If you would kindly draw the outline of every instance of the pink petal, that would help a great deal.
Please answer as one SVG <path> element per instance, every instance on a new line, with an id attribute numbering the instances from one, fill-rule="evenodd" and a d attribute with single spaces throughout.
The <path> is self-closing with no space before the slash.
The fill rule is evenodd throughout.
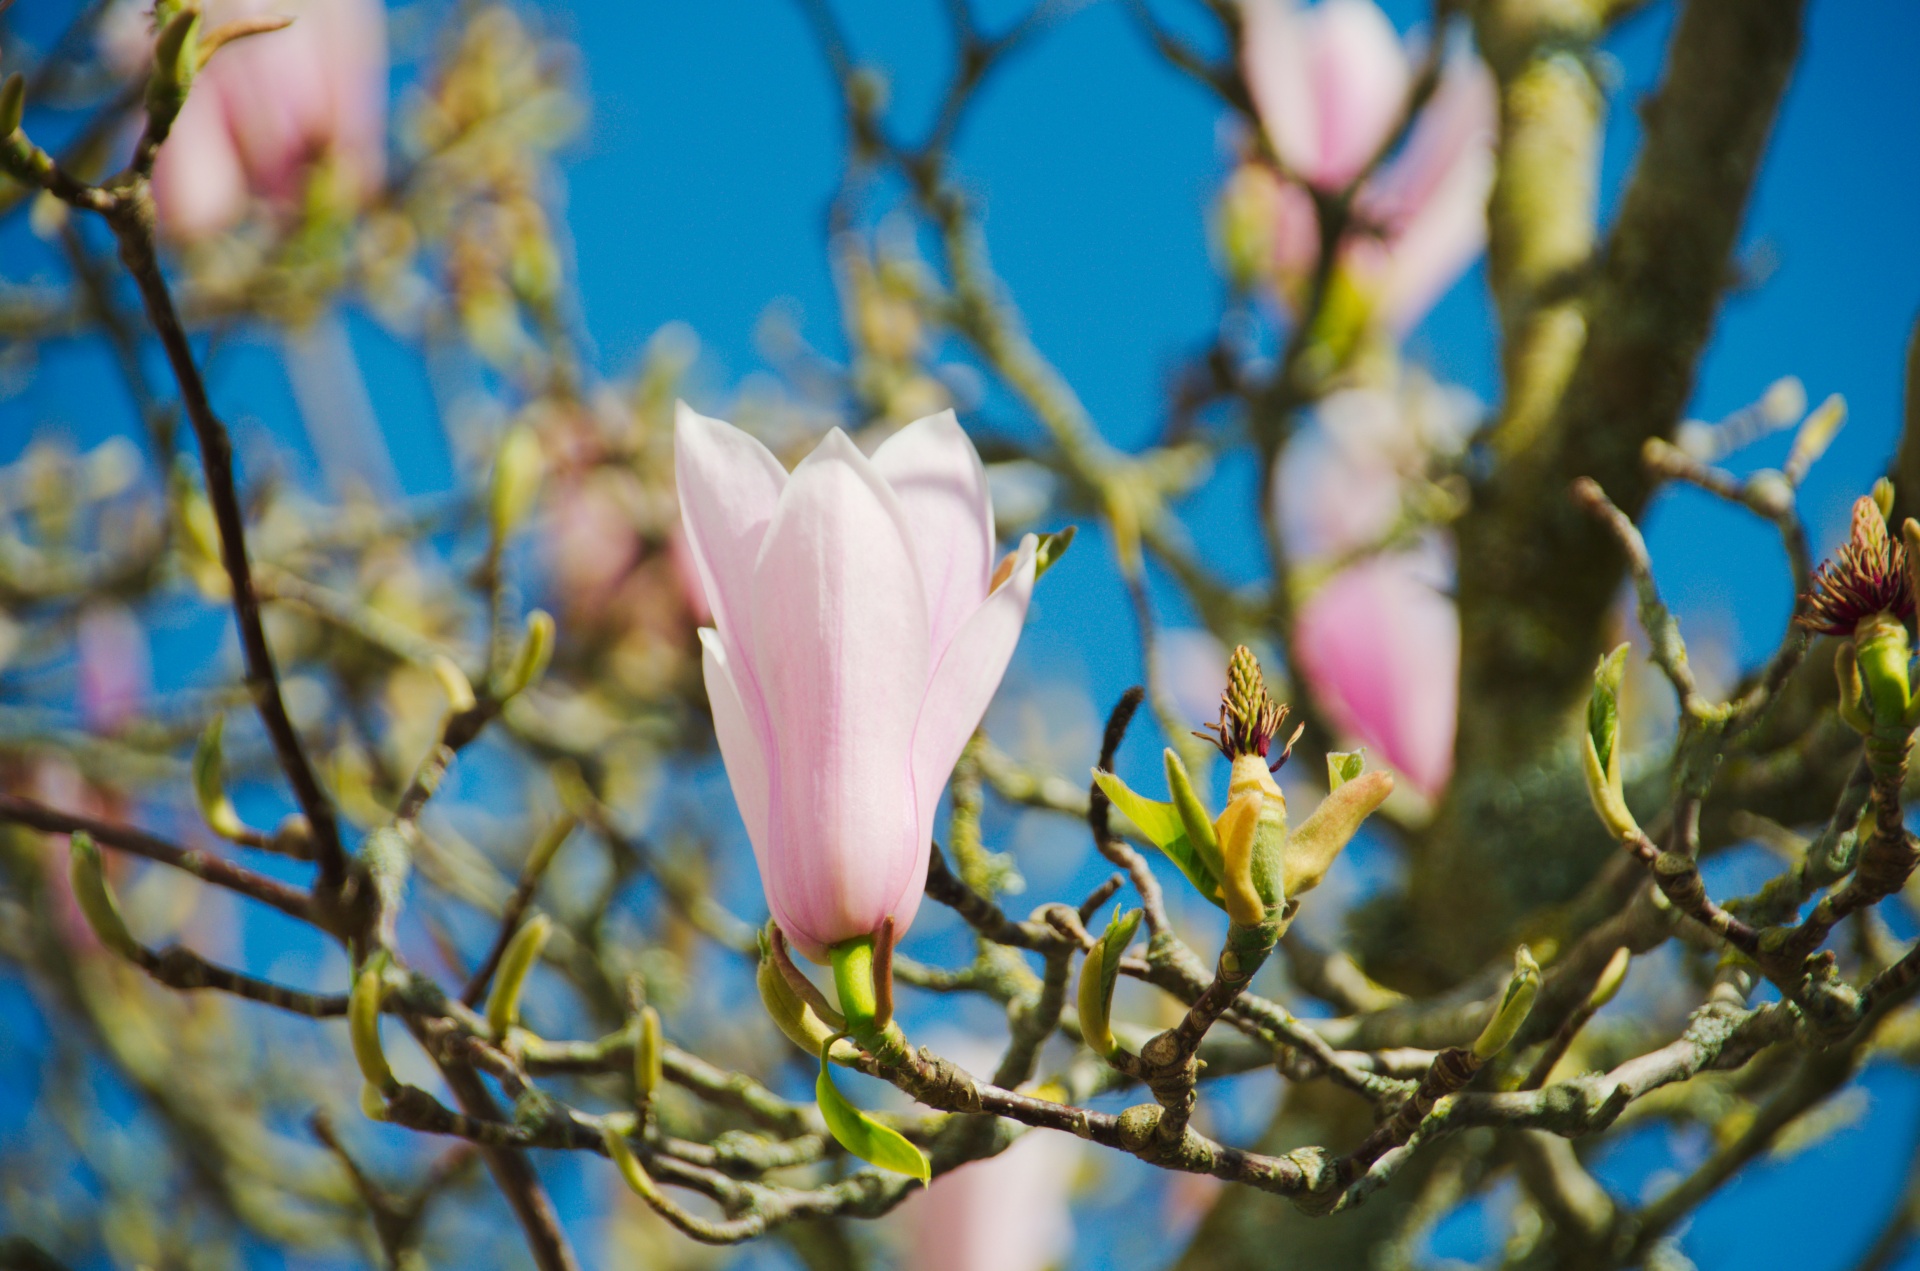
<path id="1" fill-rule="evenodd" d="M 1302 670 L 1337 730 L 1369 747 L 1428 798 L 1438 797 L 1451 773 L 1460 650 L 1458 624 L 1453 602 L 1420 576 L 1418 565 L 1406 556 L 1382 556 L 1349 568 L 1313 595 L 1299 613 L 1294 642 Z"/>
<path id="2" fill-rule="evenodd" d="M 1079 1141 L 1065 1134 L 1031 1130 L 1000 1155 L 963 1166 L 940 1177 L 903 1209 L 913 1230 L 911 1266 L 917 1271 L 1041 1271 L 1062 1265 L 1071 1249 L 1074 1235 L 1069 1199 L 1080 1150 Z"/>
<path id="3" fill-rule="evenodd" d="M 225 106 L 218 92 L 191 92 L 156 160 L 152 182 L 158 224 L 171 238 L 192 241 L 223 231 L 239 220 L 246 210 L 247 192 L 244 172 L 229 131 Z"/>
<path id="4" fill-rule="evenodd" d="M 993 516 L 986 476 L 978 454 L 950 409 L 911 423 L 887 439 L 872 456 L 872 463 L 893 489 L 910 528 L 929 607 L 932 653 L 937 661 L 953 634 L 984 600 L 993 563 Z"/>
<path id="5" fill-rule="evenodd" d="M 1022 542 L 1010 577 L 970 614 L 937 664 L 920 709 L 913 744 L 913 764 L 919 810 L 922 872 L 938 798 L 961 752 L 979 724 L 1005 672 L 1022 629 L 1031 596 L 1036 568 L 1037 537 L 1028 534 Z"/>
<path id="6" fill-rule="evenodd" d="M 1325 0 L 1307 13 L 1311 89 L 1317 105 L 1315 123 L 1317 130 L 1316 162 L 1312 171 L 1301 174 L 1312 183 L 1332 190 L 1349 184 L 1388 140 L 1405 107 L 1410 75 L 1398 36 L 1390 22 L 1372 0 Z"/>
<path id="7" fill-rule="evenodd" d="M 675 457 L 677 487 L 683 523 L 705 597 L 721 630 L 738 634 L 749 620 L 755 563 L 788 476 L 781 464 L 757 439 L 727 423 L 699 415 L 681 401 L 676 408 Z"/>
<path id="8" fill-rule="evenodd" d="M 803 952 L 819 960 L 828 945 L 874 931 L 891 914 L 903 930 L 916 904 L 928 849 L 917 807 L 912 760 L 914 733 L 930 670 L 926 604 L 907 524 L 894 494 L 869 460 L 836 428 L 791 475 L 763 535 L 750 598 L 753 634 L 748 650 L 773 739 L 766 889 L 775 918 Z M 723 632 L 732 595 L 715 595 Z"/>
<path id="9" fill-rule="evenodd" d="M 1242 70 L 1260 120 L 1276 155 L 1290 172 L 1317 183 L 1320 176 L 1319 116 L 1309 69 L 1309 27 L 1293 0 L 1247 0 L 1242 9 L 1243 27 Z"/>
<path id="10" fill-rule="evenodd" d="M 80 616 L 77 633 L 80 711 L 90 731 L 112 734 L 140 712 L 151 692 L 151 656 L 146 630 L 129 609 L 117 603 L 91 604 Z"/>
<path id="11" fill-rule="evenodd" d="M 736 663 L 725 636 L 709 627 L 698 631 L 703 651 L 703 673 L 714 722 L 715 734 L 732 789 L 763 877 L 769 872 L 767 851 L 770 784 L 764 713 L 757 697 L 748 703 L 731 669 Z"/>
<path id="12" fill-rule="evenodd" d="M 361 197 L 372 194 L 385 176 L 388 67 L 385 7 L 377 0 L 331 0 L 311 16 L 318 21 L 323 69 L 328 81 L 331 155 L 354 182 Z"/>
<path id="13" fill-rule="evenodd" d="M 1487 230 L 1487 203 L 1494 179 L 1495 159 L 1490 147 L 1469 152 L 1450 171 L 1446 179 L 1397 237 L 1388 242 L 1388 263 L 1379 300 L 1380 310 L 1396 336 L 1410 331 L 1485 249 Z"/>
<path id="14" fill-rule="evenodd" d="M 1360 201 L 1365 216 L 1391 230 L 1418 213 L 1446 181 L 1454 168 L 1477 151 L 1490 152 L 1499 130 L 1497 91 L 1491 72 L 1476 55 L 1462 51 L 1448 58 L 1440 82 L 1399 153 L 1370 181 Z"/>

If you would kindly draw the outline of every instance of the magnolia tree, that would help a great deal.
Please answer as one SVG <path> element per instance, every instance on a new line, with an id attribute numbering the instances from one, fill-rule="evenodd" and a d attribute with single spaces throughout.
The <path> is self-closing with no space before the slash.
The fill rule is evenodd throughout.
<path id="1" fill-rule="evenodd" d="M 1816 569 L 1796 493 L 1844 417 L 1783 385 L 1724 425 L 1681 424 L 1801 32 L 1801 0 L 1681 0 L 1644 136 L 1609 225 L 1596 221 L 1604 39 L 1637 0 L 1441 0 L 1411 43 L 1367 0 L 1229 0 L 1129 10 L 1145 44 L 1216 97 L 1233 155 L 1209 216 L 1225 283 L 1216 342 L 1184 353 L 1159 443 L 1131 454 L 1106 441 L 998 282 L 951 143 L 997 66 L 1071 15 L 1051 0 L 1004 27 L 949 5 L 956 58 L 930 122 L 911 132 L 826 5 L 801 6 L 838 85 L 847 145 L 826 242 L 843 305 L 842 358 L 795 353 L 783 393 L 683 390 L 694 350 L 670 327 L 627 376 L 599 371 L 581 338 L 557 219 L 555 155 L 577 118 L 568 52 L 509 7 L 359 0 L 106 0 L 51 39 L 6 38 L 0 99 L 0 309 L 10 372 L 0 496 L 0 963 L 10 1070 L 0 1174 L 7 1265 L 225 1266 L 363 1255 L 383 1265 L 709 1265 L 712 1247 L 771 1242 L 808 1267 L 1043 1268 L 1070 1258 L 1074 1209 L 1159 1190 L 1156 1251 L 1191 1267 L 1411 1266 L 1438 1219 L 1510 1180 L 1496 1255 L 1512 1267 L 1683 1265 L 1688 1217 L 1761 1156 L 1814 1138 L 1865 1061 L 1915 1048 L 1920 958 L 1896 937 L 1917 848 L 1906 827 L 1920 437 L 1857 503 L 1846 544 Z M 1695 673 L 1636 523 L 1656 490 L 1687 482 L 1777 528 L 1796 599 L 1770 656 L 1716 690 Z M 1057 564 L 1076 532 L 1124 586 L 1149 683 L 1099 707 L 1105 735 L 1041 754 L 981 724 L 997 694 L 1052 710 L 1054 685 L 1003 682 L 1033 605 L 1077 603 Z M 1401 341 L 1484 252 L 1499 324 L 1499 403 L 1489 411 L 1402 359 Z M 236 330 L 281 352 L 325 482 L 302 484 L 271 445 L 235 446 L 235 401 L 208 369 Z M 64 446 L 37 351 L 95 341 L 133 408 L 104 445 Z M 1237 519 L 1259 538 L 1264 580 L 1230 586 L 1174 511 L 1238 451 L 1260 475 Z M 445 388 L 436 422 L 372 417 L 341 313 L 369 314 Z M 999 832 L 1035 822 L 1088 837 L 1110 873 L 1088 891 L 1026 897 Z M 1709 1130 L 1689 1168 L 1631 1197 L 1595 1180 L 1595 1156 L 1630 1127 Z M 444 426 L 459 480 L 434 497 L 400 497 L 386 443 Z M 1703 881 L 1703 860 L 1756 839 L 1782 854 L 1776 877 L 1742 894 Z M 1783 465 L 1737 477 L 1717 464 L 1760 431 L 1797 428 Z M 1360 904 L 1342 852 L 1357 835 L 1402 868 Z M 982 428 L 959 364 L 1032 425 L 1022 442 Z M 1868 1257 L 1897 1257 L 1916 1211 L 1901 1203 Z M 1162 629 L 1170 593 L 1202 626 Z"/>

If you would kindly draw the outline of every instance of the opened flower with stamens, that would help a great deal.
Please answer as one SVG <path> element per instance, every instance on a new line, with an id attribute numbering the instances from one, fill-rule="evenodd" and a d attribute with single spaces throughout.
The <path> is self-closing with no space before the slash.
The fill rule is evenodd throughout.
<path id="1" fill-rule="evenodd" d="M 991 501 L 981 460 L 950 410 L 907 425 L 867 457 L 836 428 L 790 474 L 757 438 L 680 405 L 676 429 L 676 476 L 686 538 L 714 618 L 700 633 L 716 735 L 774 918 L 792 945 L 814 961 L 877 935 L 891 918 L 894 933 L 905 933 L 922 895 L 937 802 L 954 765 L 1000 683 L 1023 624 L 1037 569 L 1035 536 L 995 566 Z"/>
<path id="2" fill-rule="evenodd" d="M 1883 481 L 1875 496 L 1862 496 L 1854 506 L 1849 538 L 1835 558 L 1822 564 L 1814 575 L 1814 590 L 1804 598 L 1800 624 L 1815 633 L 1849 637 L 1837 648 L 1835 662 L 1842 718 L 1863 735 L 1882 735 L 1886 744 L 1904 751 L 1906 734 L 1920 719 L 1920 704 L 1912 696 L 1909 672 L 1911 645 L 1906 623 L 1913 618 L 1920 584 L 1912 574 L 1920 559 L 1920 524 L 1909 518 L 1902 527 L 1903 544 L 1892 539 L 1885 516 L 1892 499 L 1891 487 Z"/>
<path id="3" fill-rule="evenodd" d="M 1095 770 L 1094 779 L 1113 804 L 1168 856 L 1204 897 L 1225 910 L 1241 928 L 1287 918 L 1297 898 L 1317 885 L 1363 821 L 1391 793 L 1394 778 L 1384 771 L 1359 774 L 1357 757 L 1336 757 L 1352 762 L 1329 762 L 1331 793 L 1303 824 L 1289 832 L 1285 798 L 1271 773 L 1288 759 L 1298 727 L 1270 763 L 1268 758 L 1286 720 L 1286 707 L 1270 700 L 1255 656 L 1243 645 L 1234 651 L 1219 719 L 1206 735 L 1232 763 L 1227 808 L 1215 819 L 1207 814 L 1177 753 L 1169 748 L 1164 756 L 1171 801 L 1161 802 L 1142 797 L 1109 771 Z"/>

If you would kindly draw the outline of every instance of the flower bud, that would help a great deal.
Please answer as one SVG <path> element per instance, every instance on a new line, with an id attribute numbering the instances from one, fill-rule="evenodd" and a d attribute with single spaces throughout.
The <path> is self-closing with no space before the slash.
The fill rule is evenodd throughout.
<path id="1" fill-rule="evenodd" d="M 366 1082 L 375 1090 L 382 1093 L 393 1090 L 398 1084 L 385 1057 L 380 1037 L 379 1026 L 385 988 L 385 972 L 389 962 L 388 955 L 383 951 L 367 959 L 356 976 L 349 1000 L 348 1016 L 352 1046 L 356 1061 Z"/>
<path id="2" fill-rule="evenodd" d="M 224 788 L 224 772 L 222 742 L 225 715 L 219 714 L 212 718 L 196 747 L 192 763 L 192 778 L 197 802 L 205 823 L 217 834 L 229 840 L 238 840 L 246 830 Z"/>
<path id="3" fill-rule="evenodd" d="M 461 714 L 473 710 L 477 703 L 471 682 L 462 669 L 450 658 L 443 654 L 435 654 L 429 666 L 441 685 L 452 713 Z"/>
<path id="4" fill-rule="evenodd" d="M 545 610 L 535 609 L 528 614 L 523 639 L 508 669 L 501 691 L 503 701 L 517 695 L 538 681 L 544 674 L 550 662 L 554 646 L 555 626 L 553 618 Z"/>
<path id="5" fill-rule="evenodd" d="M 25 73 L 15 71 L 0 84 L 0 138 L 9 137 L 20 128 L 23 117 L 26 88 Z"/>
<path id="6" fill-rule="evenodd" d="M 1359 751 L 1353 752 L 1329 752 L 1327 756 L 1328 784 L 1330 793 L 1339 789 L 1345 784 L 1360 775 L 1364 766 L 1364 753 Z"/>
<path id="7" fill-rule="evenodd" d="M 1590 798 L 1601 821 L 1616 838 L 1627 839 L 1640 831 L 1623 797 L 1622 750 L 1618 740 L 1618 699 L 1628 645 L 1623 644 L 1601 658 L 1596 668 L 1582 743 L 1582 766 Z"/>
<path id="8" fill-rule="evenodd" d="M 1622 985 L 1631 960 L 1631 951 L 1625 946 L 1621 946 L 1614 951 L 1589 994 L 1586 1003 L 1588 1011 L 1597 1011 L 1613 999 Z"/>
<path id="9" fill-rule="evenodd" d="M 1082 1036 L 1088 1046 L 1102 1056 L 1112 1055 L 1118 1049 L 1110 1027 L 1110 1010 L 1121 958 L 1139 928 L 1143 910 L 1127 913 L 1117 910 L 1101 938 L 1086 954 L 1078 989 L 1078 1007 Z"/>
<path id="10" fill-rule="evenodd" d="M 538 914 L 519 928 L 509 942 L 501 958 L 487 1002 L 486 1014 L 492 1035 L 496 1040 L 504 1038 L 517 1021 L 521 994 L 528 974 L 543 950 L 551 934 L 551 920 L 544 914 Z"/>
<path id="11" fill-rule="evenodd" d="M 545 474 L 546 461 L 537 432 L 530 425 L 522 423 L 507 429 L 497 452 L 491 481 L 489 507 L 491 528 L 496 542 L 504 541 L 519 525 L 533 505 Z"/>
<path id="12" fill-rule="evenodd" d="M 642 1008 L 639 1014 L 634 1056 L 634 1079 L 638 1099 L 643 1104 L 651 1102 L 663 1079 L 663 1044 L 660 1018 L 657 1010 L 650 1005 Z"/>
<path id="13" fill-rule="evenodd" d="M 1802 421 L 1795 435 L 1783 470 L 1796 483 L 1825 452 L 1847 417 L 1845 398 L 1836 393 L 1830 396 Z"/>
<path id="14" fill-rule="evenodd" d="M 1482 1061 L 1490 1059 L 1505 1049 L 1511 1042 L 1529 1015 L 1541 983 L 1540 967 L 1528 949 L 1523 945 L 1516 950 L 1515 970 L 1500 1004 L 1471 1048 L 1475 1057 Z"/>
<path id="15" fill-rule="evenodd" d="M 83 915 L 101 944 L 131 960 L 139 960 L 144 951 L 129 931 L 104 874 L 100 852 L 93 838 L 83 831 L 70 835 L 70 880 L 73 893 Z"/>
<path id="16" fill-rule="evenodd" d="M 1870 497 L 1878 509 L 1883 522 L 1891 516 L 1895 498 L 1895 489 L 1891 480 L 1884 476 L 1876 480 L 1871 490 Z"/>
<path id="17" fill-rule="evenodd" d="M 161 29 L 154 46 L 154 67 L 147 86 L 146 103 L 150 130 L 155 137 L 164 139 L 184 104 L 200 64 L 199 34 L 202 14 L 194 6 L 177 11 Z"/>

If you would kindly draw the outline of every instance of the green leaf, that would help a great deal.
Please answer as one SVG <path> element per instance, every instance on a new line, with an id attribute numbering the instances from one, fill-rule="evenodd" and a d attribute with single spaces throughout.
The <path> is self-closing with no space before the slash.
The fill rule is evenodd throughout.
<path id="1" fill-rule="evenodd" d="M 924 1184 L 930 1182 L 930 1161 L 920 1149 L 895 1130 L 876 1121 L 849 1102 L 838 1090 L 831 1077 L 827 1056 L 838 1034 L 820 1049 L 821 1070 L 816 1083 L 816 1099 L 824 1120 L 833 1136 L 848 1152 L 877 1167 L 917 1178 Z"/>
<path id="2" fill-rule="evenodd" d="M 1173 804 L 1149 799 L 1136 793 L 1113 773 L 1097 769 L 1093 773 L 1094 780 L 1114 805 L 1151 841 L 1164 849 L 1171 842 L 1185 836 L 1185 827 Z"/>
<path id="3" fill-rule="evenodd" d="M 1216 904 L 1220 903 L 1218 875 L 1194 848 L 1179 814 L 1172 804 L 1151 800 L 1134 792 L 1112 773 L 1094 769 L 1094 780 L 1112 802 L 1152 842 L 1169 858 L 1203 897 Z"/>
<path id="4" fill-rule="evenodd" d="M 192 761 L 192 780 L 199 809 L 207 825 L 217 834 L 230 840 L 240 837 L 246 830 L 224 788 L 223 734 L 225 714 L 215 714 L 197 744 Z"/>
<path id="5" fill-rule="evenodd" d="M 1061 530 L 1040 536 L 1035 556 L 1036 563 L 1035 582 L 1062 558 L 1073 542 L 1077 534 L 1077 526 L 1070 524 Z"/>
<path id="6" fill-rule="evenodd" d="M 1594 685 L 1588 704 L 1587 726 L 1603 773 L 1611 771 L 1618 726 L 1618 697 L 1624 674 L 1625 659 L 1629 646 L 1623 643 L 1600 659 L 1594 672 Z"/>
<path id="7" fill-rule="evenodd" d="M 1210 815 L 1197 796 L 1183 762 L 1173 749 L 1167 748 L 1163 755 L 1165 771 L 1173 804 L 1188 838 L 1211 875 L 1217 878 L 1225 873 L 1222 853 Z"/>
<path id="8" fill-rule="evenodd" d="M 1364 751 L 1352 752 L 1329 752 L 1327 756 L 1328 779 L 1329 791 L 1337 790 L 1347 782 L 1361 776 L 1364 766 Z"/>

